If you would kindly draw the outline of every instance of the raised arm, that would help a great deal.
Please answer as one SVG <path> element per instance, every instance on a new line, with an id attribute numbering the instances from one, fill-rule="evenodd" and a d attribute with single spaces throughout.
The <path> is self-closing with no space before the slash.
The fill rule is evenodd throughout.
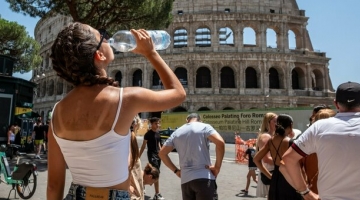
<path id="1" fill-rule="evenodd" d="M 179 80 L 174 73 L 160 56 L 155 49 L 153 44 L 151 38 L 145 30 L 141 29 L 142 30 L 130 30 L 134 35 L 136 39 L 137 45 L 136 49 L 133 50 L 133 53 L 141 54 L 150 62 L 158 74 L 164 86 L 165 90 L 158 91 L 154 91 L 143 88 L 137 88 L 133 92 L 134 97 L 138 104 L 137 106 L 140 111 L 159 111 L 168 109 L 176 106 L 182 103 L 185 99 L 186 93 L 182 85 Z"/>

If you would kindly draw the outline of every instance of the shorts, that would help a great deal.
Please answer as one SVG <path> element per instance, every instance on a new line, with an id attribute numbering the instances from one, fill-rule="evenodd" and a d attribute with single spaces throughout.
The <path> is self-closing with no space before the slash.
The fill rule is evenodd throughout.
<path id="1" fill-rule="evenodd" d="M 43 139 L 39 139 L 41 140 L 35 140 L 35 145 L 39 145 L 43 144 L 44 140 L 43 142 Z"/>
<path id="2" fill-rule="evenodd" d="M 216 181 L 215 180 L 205 179 L 197 179 L 190 181 L 181 185 L 182 193 L 183 200 L 218 200 L 217 187 Z"/>
<path id="3" fill-rule="evenodd" d="M 85 200 L 86 196 L 86 187 L 76 184 L 72 183 L 71 185 L 68 193 L 64 199 L 65 200 Z M 109 190 L 109 195 L 108 200 L 130 200 L 130 195 L 128 191 L 123 190 L 119 190 L 111 189 L 113 190 Z"/>
<path id="4" fill-rule="evenodd" d="M 159 173 L 160 173 L 161 160 L 158 155 L 152 154 L 153 155 L 148 155 L 148 160 L 150 164 L 154 167 L 158 169 Z"/>

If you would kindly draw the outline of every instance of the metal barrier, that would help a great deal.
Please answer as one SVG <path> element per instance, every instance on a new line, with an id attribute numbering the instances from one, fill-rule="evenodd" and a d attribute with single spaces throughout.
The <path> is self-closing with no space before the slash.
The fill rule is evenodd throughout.
<path id="1" fill-rule="evenodd" d="M 251 143 L 254 147 L 256 143 L 256 139 L 250 139 L 246 141 L 242 140 L 240 136 L 240 135 L 235 134 L 235 162 L 241 164 L 246 164 L 248 163 L 247 159 L 244 158 L 245 153 L 249 146 Z"/>

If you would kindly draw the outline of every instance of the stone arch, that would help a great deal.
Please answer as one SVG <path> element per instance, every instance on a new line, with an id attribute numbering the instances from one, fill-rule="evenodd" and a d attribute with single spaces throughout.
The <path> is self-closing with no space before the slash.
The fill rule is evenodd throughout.
<path id="1" fill-rule="evenodd" d="M 257 46 L 257 42 L 256 33 L 255 29 L 253 27 L 247 26 L 249 27 L 244 27 L 243 32 L 243 43 L 244 47 L 253 47 Z M 250 41 L 252 40 L 253 42 Z"/>
<path id="2" fill-rule="evenodd" d="M 312 89 L 316 91 L 320 91 L 324 89 L 324 76 L 322 72 L 320 70 L 316 69 L 312 71 Z"/>
<path id="3" fill-rule="evenodd" d="M 197 29 L 196 28 L 195 35 L 195 46 L 198 47 L 211 47 L 211 32 L 210 28 L 206 27 L 201 27 Z"/>
<path id="4" fill-rule="evenodd" d="M 54 95 L 55 86 L 54 81 L 55 80 L 51 79 L 48 84 L 47 93 L 48 91 L 48 96 L 50 96 Z"/>
<path id="5" fill-rule="evenodd" d="M 245 88 L 259 88 L 257 73 L 257 72 L 254 67 L 247 67 L 245 70 Z"/>
<path id="6" fill-rule="evenodd" d="M 48 55 L 48 69 L 49 69 L 53 68 L 50 66 L 52 66 L 52 62 L 49 54 Z"/>
<path id="7" fill-rule="evenodd" d="M 207 107 L 203 106 L 205 107 L 201 107 L 197 110 L 200 111 L 210 111 L 211 109 Z"/>
<path id="8" fill-rule="evenodd" d="M 295 39 L 295 49 L 299 49 L 303 48 L 302 44 L 302 40 L 303 40 L 301 32 L 299 28 L 300 27 L 294 26 L 292 26 L 290 25 L 288 30 L 287 33 L 289 37 L 289 31 L 291 31 L 295 36 L 294 41 Z M 288 36 L 289 44 L 290 46 L 290 41 Z M 289 46 L 288 49 L 293 48 Z"/>
<path id="9" fill-rule="evenodd" d="M 295 67 L 292 71 L 291 75 L 292 79 L 292 89 L 299 89 L 304 90 L 305 88 L 306 77 L 304 71 L 299 67 Z"/>
<path id="10" fill-rule="evenodd" d="M 116 82 L 117 80 L 119 85 L 121 88 L 122 82 L 122 72 L 121 71 L 117 71 L 115 74 L 114 79 Z"/>
<path id="11" fill-rule="evenodd" d="M 132 86 L 140 86 L 140 88 L 143 84 L 143 82 L 142 78 L 143 74 L 141 69 L 137 69 L 133 72 L 132 81 Z"/>
<path id="12" fill-rule="evenodd" d="M 220 76 L 220 80 L 221 78 L 220 84 L 220 88 L 235 88 L 235 77 L 234 70 L 231 68 L 227 66 L 226 66 L 222 68 L 221 67 Z"/>
<path id="13" fill-rule="evenodd" d="M 50 57 L 48 53 L 46 54 L 45 65 L 45 69 L 46 69 L 50 68 L 49 64 L 50 66 Z"/>
<path id="14" fill-rule="evenodd" d="M 187 69 L 183 67 L 177 67 L 174 72 L 177 77 L 183 86 L 186 87 L 188 86 Z"/>
<path id="15" fill-rule="evenodd" d="M 44 97 L 45 97 L 46 93 L 46 87 L 47 81 L 45 80 L 42 81 L 41 90 L 41 96 Z"/>
<path id="16" fill-rule="evenodd" d="M 266 31 L 266 46 L 269 48 L 278 48 L 278 35 L 275 30 L 271 28 L 267 28 Z"/>
<path id="17" fill-rule="evenodd" d="M 223 45 L 234 46 L 234 36 L 233 29 L 227 26 L 225 27 L 220 28 L 218 32 L 219 38 L 218 37 L 219 41 L 219 45 Z"/>
<path id="18" fill-rule="evenodd" d="M 156 70 L 154 68 L 152 75 L 152 84 L 153 88 L 154 86 L 161 87 L 162 83 L 158 74 Z"/>
<path id="19" fill-rule="evenodd" d="M 188 34 L 186 29 L 184 28 L 179 28 L 174 31 L 173 42 L 174 40 L 173 45 L 174 48 L 178 48 L 187 47 L 188 41 Z"/>
<path id="20" fill-rule="evenodd" d="M 280 89 L 280 78 L 279 73 L 277 69 L 273 67 L 271 67 L 268 72 L 269 72 L 269 88 L 272 89 Z"/>
<path id="21" fill-rule="evenodd" d="M 211 82 L 211 72 L 209 68 L 204 66 L 199 68 L 198 68 L 196 72 L 196 88 L 210 88 L 212 87 Z"/>
<path id="22" fill-rule="evenodd" d="M 288 44 L 289 44 L 288 48 L 291 49 L 296 49 L 296 36 L 292 30 L 289 30 L 288 33 Z"/>
<path id="23" fill-rule="evenodd" d="M 181 106 L 179 106 L 174 108 L 173 107 L 172 112 L 187 112 L 187 109 Z"/>
<path id="24" fill-rule="evenodd" d="M 56 86 L 57 89 L 56 94 L 58 95 L 62 95 L 63 93 L 63 83 L 61 79 L 58 79 L 57 82 L 57 88 Z"/>

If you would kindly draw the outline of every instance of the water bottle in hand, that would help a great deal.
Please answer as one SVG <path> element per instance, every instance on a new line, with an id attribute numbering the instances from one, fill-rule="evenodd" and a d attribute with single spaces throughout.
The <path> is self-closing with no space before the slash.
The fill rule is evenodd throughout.
<path id="1" fill-rule="evenodd" d="M 114 34 L 112 38 L 109 39 L 109 42 L 112 47 L 117 51 L 122 52 L 127 52 L 131 51 L 136 48 L 136 42 L 135 38 L 130 31 L 124 30 L 120 30 Z M 170 44 L 171 43 L 170 36 L 166 31 L 160 30 L 150 30 L 148 31 L 147 31 L 151 37 L 154 44 L 156 50 L 165 50 Z"/>

